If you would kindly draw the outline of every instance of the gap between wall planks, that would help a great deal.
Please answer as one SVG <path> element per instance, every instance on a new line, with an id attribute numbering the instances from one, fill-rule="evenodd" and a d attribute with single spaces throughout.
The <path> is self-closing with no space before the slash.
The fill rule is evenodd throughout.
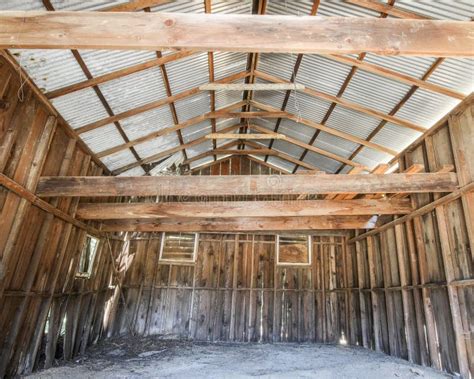
<path id="1" fill-rule="evenodd" d="M 427 171 L 435 172 L 444 165 L 455 165 L 461 189 L 449 194 L 410 194 L 413 206 L 419 210 L 367 233 L 357 235 L 350 240 L 349 250 L 357 256 L 359 271 L 367 278 L 359 284 L 359 289 L 366 293 L 365 301 L 373 306 L 371 314 L 360 311 L 361 322 L 370 326 L 365 330 L 365 340 L 376 349 L 445 371 L 458 373 L 467 378 L 472 375 L 474 364 L 474 348 L 472 344 L 474 312 L 474 267 L 473 263 L 474 225 L 472 221 L 474 212 L 474 154 L 467 141 L 474 140 L 473 104 L 472 99 L 463 104 L 445 118 L 430 132 L 398 156 L 398 162 L 401 170 L 414 164 L 422 164 Z M 389 290 L 389 286 L 399 286 L 398 290 Z M 399 329 L 406 332 L 399 334 Z"/>

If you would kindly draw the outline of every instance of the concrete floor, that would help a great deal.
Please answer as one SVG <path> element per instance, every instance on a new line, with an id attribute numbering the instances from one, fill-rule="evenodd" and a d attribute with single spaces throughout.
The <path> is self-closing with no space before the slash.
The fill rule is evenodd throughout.
<path id="1" fill-rule="evenodd" d="M 127 337 L 103 342 L 89 350 L 86 355 L 68 363 L 62 362 L 59 366 L 33 374 L 31 378 L 194 378 L 240 378 L 249 377 L 272 378 L 316 378 L 320 379 L 331 378 L 375 378 L 446 378 L 451 376 L 382 354 L 356 347 L 312 344 L 281 343 L 275 344 L 195 343 L 185 341 L 165 340 L 156 337 L 140 338 Z"/>

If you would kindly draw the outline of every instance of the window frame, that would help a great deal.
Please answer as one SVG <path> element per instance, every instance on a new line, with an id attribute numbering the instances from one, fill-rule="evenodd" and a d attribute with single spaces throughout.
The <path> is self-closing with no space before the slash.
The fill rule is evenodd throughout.
<path id="1" fill-rule="evenodd" d="M 199 237 L 199 233 L 195 232 L 162 232 L 162 237 L 160 247 L 159 259 L 158 264 L 162 264 L 189 265 L 195 265 L 197 257 L 198 245 Z M 194 239 L 193 252 L 192 261 L 188 260 L 183 260 L 185 261 L 175 259 L 163 258 L 163 254 L 164 250 L 166 233 L 171 234 L 180 234 L 178 233 L 187 234 L 194 234 Z"/>
<path id="2" fill-rule="evenodd" d="M 90 234 L 86 234 L 79 259 L 77 270 L 75 276 L 78 278 L 88 279 L 92 276 L 94 264 L 97 254 L 99 246 L 101 241 L 100 238 L 98 238 Z M 87 272 L 80 271 L 81 262 L 86 249 L 88 243 L 88 239 L 92 240 L 96 240 L 97 242 L 91 258 L 90 260 L 89 269 Z"/>
<path id="3" fill-rule="evenodd" d="M 276 264 L 278 266 L 292 266 L 307 267 L 312 265 L 312 250 L 313 240 L 311 235 L 307 235 L 307 242 L 308 258 L 308 262 L 303 263 L 287 262 L 280 262 L 280 239 L 281 235 L 277 233 L 276 246 L 276 253 L 277 251 Z"/>

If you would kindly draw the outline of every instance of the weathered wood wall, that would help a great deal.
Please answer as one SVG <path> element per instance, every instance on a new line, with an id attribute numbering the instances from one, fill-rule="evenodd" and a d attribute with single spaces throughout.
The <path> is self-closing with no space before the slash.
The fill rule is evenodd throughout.
<path id="1" fill-rule="evenodd" d="M 159 262 L 160 234 L 151 234 L 147 239 L 130 241 L 129 253 L 133 260 L 123 282 L 126 300 L 120 307 L 111 333 L 126 334 L 131 332 L 143 335 L 152 334 L 167 334 L 199 340 L 216 341 L 299 341 L 338 342 L 342 339 L 355 339 L 360 328 L 356 319 L 349 313 L 352 294 L 351 286 L 354 279 L 354 273 L 346 270 L 345 236 L 313 236 L 312 266 L 277 266 L 275 253 L 276 243 L 274 235 L 238 234 L 200 234 L 196 262 L 193 266 Z"/>
<path id="2" fill-rule="evenodd" d="M 4 183 L 13 183 L 25 193 L 34 193 L 38 178 L 42 175 L 102 175 L 103 169 L 93 162 L 90 155 L 84 150 L 58 118 L 45 105 L 29 85 L 21 86 L 18 74 L 0 55 L 0 98 L 2 106 L 0 110 L 0 176 L 4 185 L 0 187 L 0 376 L 29 372 L 39 364 L 49 366 L 55 357 L 71 357 L 84 349 L 87 344 L 100 336 L 105 302 L 113 293 L 108 289 L 112 274 L 110 254 L 105 240 L 101 241 L 95 264 L 91 279 L 80 279 L 75 276 L 79 257 L 87 231 L 60 218 L 54 216 L 8 188 Z M 48 203 L 69 216 L 74 216 L 79 200 L 61 198 L 52 200 Z M 121 241 L 112 241 L 114 255 L 119 253 Z"/>
<path id="3" fill-rule="evenodd" d="M 358 274 L 358 280 L 355 285 L 359 293 L 359 311 L 357 315 L 362 325 L 362 345 L 449 372 L 457 372 L 468 378 L 474 371 L 474 210 L 474 193 L 471 188 L 474 177 L 474 124 L 473 120 L 474 108 L 471 101 L 455 112 L 432 133 L 403 152 L 398 159 L 401 170 L 415 163 L 424 165 L 426 171 L 436 171 L 444 164 L 453 164 L 458 175 L 461 192 L 449 194 L 451 201 L 432 207 L 429 211 L 400 223 L 394 222 L 391 227 L 385 227 L 354 239 L 355 243 L 349 245 L 350 255 Z M 417 209 L 441 198 L 444 194 L 419 194 L 410 197 Z"/>

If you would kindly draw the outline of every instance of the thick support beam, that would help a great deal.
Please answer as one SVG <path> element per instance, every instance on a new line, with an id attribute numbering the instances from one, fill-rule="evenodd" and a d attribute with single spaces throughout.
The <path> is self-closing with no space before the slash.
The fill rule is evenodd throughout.
<path id="1" fill-rule="evenodd" d="M 106 232 L 134 231 L 139 232 L 238 232 L 265 231 L 296 231 L 330 229 L 373 229 L 377 224 L 377 216 L 323 216 L 321 217 L 304 217 L 258 218 L 243 218 L 220 219 L 211 218 L 190 220 L 191 219 L 172 219 L 150 220 L 113 220 L 105 221 L 102 225 L 101 231 Z"/>
<path id="2" fill-rule="evenodd" d="M 158 218 L 227 218 L 250 217 L 286 217 L 309 216 L 324 216 L 328 215 L 345 216 L 395 214 L 406 214 L 412 211 L 409 199 L 361 199 L 359 200 L 316 200 L 294 201 L 243 201 L 221 202 L 217 201 L 203 202 L 140 203 L 88 203 L 80 204 L 77 213 L 78 217 L 84 219 L 94 219 L 103 220 L 107 219 Z"/>
<path id="3" fill-rule="evenodd" d="M 473 31 L 471 22 L 449 21 L 383 19 L 368 18 L 292 16 L 272 16 L 225 14 L 138 13 L 14 11 L 6 12 L 0 14 L 0 48 L 81 49 L 111 49 L 148 50 L 181 49 L 205 51 L 221 51 L 330 54 L 353 54 L 365 52 L 387 55 L 402 55 L 448 57 L 457 56 L 473 56 Z"/>
<path id="4" fill-rule="evenodd" d="M 237 176 L 200 176 L 126 177 L 41 177 L 37 189 L 37 195 L 44 197 L 67 196 L 97 197 L 110 196 L 135 196 L 172 195 L 179 196 L 232 195 L 313 194 L 342 193 L 348 194 L 357 193 L 363 194 L 372 193 L 397 193 L 450 192 L 455 190 L 457 185 L 457 176 L 453 173 L 433 173 L 405 174 L 398 174 L 376 175 L 369 174 L 347 175 L 343 174 L 310 176 L 302 175 L 276 176 L 272 175 L 266 176 L 243 175 Z"/>

